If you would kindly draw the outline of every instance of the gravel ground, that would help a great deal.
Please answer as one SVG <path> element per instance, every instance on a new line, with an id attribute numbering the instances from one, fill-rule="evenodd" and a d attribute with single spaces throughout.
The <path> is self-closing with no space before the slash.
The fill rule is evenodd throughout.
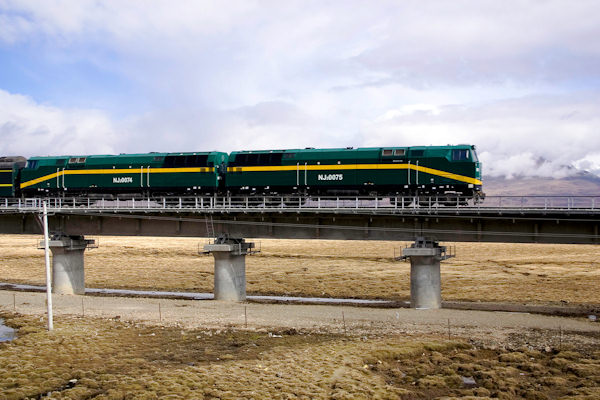
<path id="1" fill-rule="evenodd" d="M 346 332 L 353 335 L 383 335 L 394 334 L 409 335 L 432 334 L 467 338 L 490 345 L 510 345 L 515 337 L 529 336 L 529 341 L 535 340 L 535 344 L 542 347 L 549 345 L 555 346 L 558 342 L 588 345 L 600 345 L 600 323 L 592 322 L 585 318 L 570 318 L 522 313 L 475 311 L 443 309 L 438 310 L 390 309 L 321 305 L 292 305 L 183 300 L 62 295 L 53 295 L 54 315 L 81 315 L 143 322 L 152 325 L 176 325 L 186 328 L 205 328 L 210 329 L 235 328 L 257 330 L 280 330 L 291 329 L 318 332 Z M 46 312 L 45 293 L 3 291 L 0 294 L 0 307 L 4 310 L 43 316 Z"/>

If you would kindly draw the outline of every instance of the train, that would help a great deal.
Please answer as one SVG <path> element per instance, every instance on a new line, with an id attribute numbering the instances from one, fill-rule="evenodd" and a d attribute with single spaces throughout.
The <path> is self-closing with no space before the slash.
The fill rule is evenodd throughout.
<path id="1" fill-rule="evenodd" d="M 0 197 L 89 196 L 135 196 L 202 195 L 206 194 L 259 196 L 287 196 L 292 195 L 319 196 L 437 196 L 452 201 L 456 198 L 479 200 L 483 199 L 481 168 L 474 145 L 351 148 L 315 148 L 272 150 L 247 150 L 228 153 L 216 151 L 203 152 L 161 153 L 29 157 L 0 157 Z"/>

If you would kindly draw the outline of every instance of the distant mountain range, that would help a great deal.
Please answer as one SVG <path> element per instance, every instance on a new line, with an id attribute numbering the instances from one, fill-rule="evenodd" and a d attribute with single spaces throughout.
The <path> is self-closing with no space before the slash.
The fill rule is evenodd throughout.
<path id="1" fill-rule="evenodd" d="M 488 196 L 511 195 L 546 195 L 559 196 L 566 195 L 595 196 L 600 196 L 600 177 L 586 173 L 582 173 L 572 177 L 558 179 L 537 177 L 519 177 L 510 179 L 491 177 L 484 177 L 483 182 L 483 190 Z"/>

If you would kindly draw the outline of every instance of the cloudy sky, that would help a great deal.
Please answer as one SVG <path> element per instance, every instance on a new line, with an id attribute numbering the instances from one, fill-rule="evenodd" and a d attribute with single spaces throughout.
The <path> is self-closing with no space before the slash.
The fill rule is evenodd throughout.
<path id="1" fill-rule="evenodd" d="M 285 1 L 117 0 L 0 0 L 0 155 L 45 155 L 167 151 L 191 151 L 313 147 L 476 144 L 487 176 L 533 175 L 563 177 L 583 169 L 600 175 L 600 0 L 470 0 Z"/>

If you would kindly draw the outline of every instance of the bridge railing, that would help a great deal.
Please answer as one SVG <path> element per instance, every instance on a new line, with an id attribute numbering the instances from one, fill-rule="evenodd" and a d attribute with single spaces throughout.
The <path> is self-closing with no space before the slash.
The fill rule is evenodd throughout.
<path id="1" fill-rule="evenodd" d="M 600 208 L 600 196 L 489 196 L 477 207 L 484 208 L 490 208 L 533 209 L 558 209 L 562 210 L 577 209 L 585 209 L 594 210 Z"/>
<path id="2" fill-rule="evenodd" d="M 226 210 L 230 211 L 266 209 L 273 210 L 352 210 L 413 210 L 421 212 L 433 211 L 488 210 L 513 210 L 520 211 L 535 210 L 539 211 L 550 210 L 568 211 L 573 210 L 596 212 L 600 213 L 600 196 L 487 196 L 484 200 L 476 202 L 466 197 L 431 196 L 427 197 L 403 196 L 382 197 L 362 196 L 310 196 L 272 196 L 177 196 L 150 198 L 133 197 L 129 198 L 50 197 L 46 198 L 8 198 L 0 199 L 0 212 L 17 211 L 36 211 L 41 209 L 43 201 L 46 201 L 50 210 L 87 210 L 92 211 L 109 210 L 113 211 L 142 210 L 154 211 L 161 210 Z"/>

